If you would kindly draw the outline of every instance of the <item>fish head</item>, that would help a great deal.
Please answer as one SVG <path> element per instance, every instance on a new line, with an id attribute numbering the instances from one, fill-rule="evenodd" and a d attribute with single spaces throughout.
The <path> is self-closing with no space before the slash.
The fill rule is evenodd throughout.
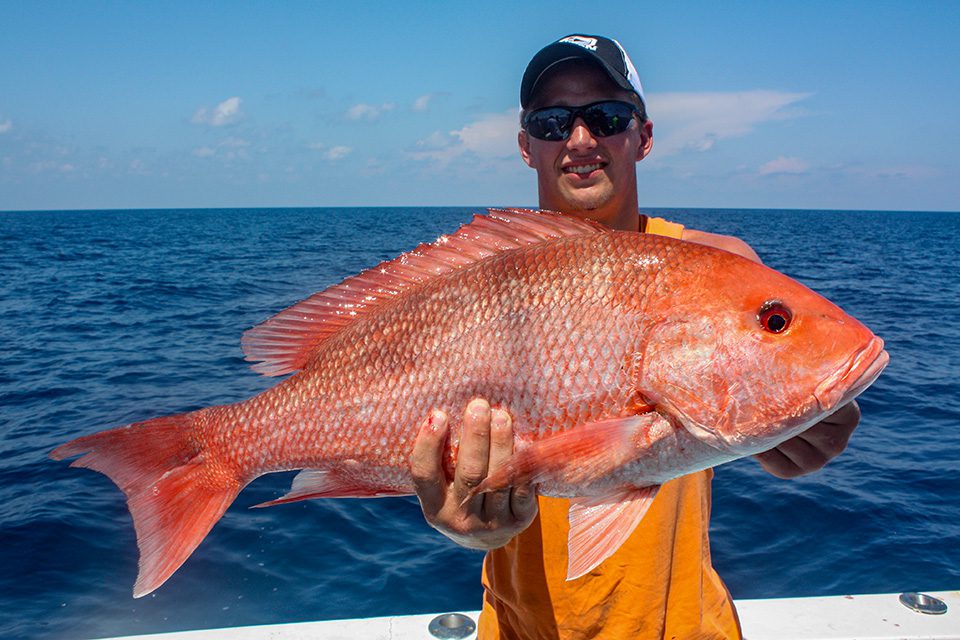
<path id="1" fill-rule="evenodd" d="M 663 295 L 644 342 L 637 369 L 641 371 L 638 384 L 644 396 L 664 414 L 669 415 L 701 441 L 739 456 L 762 452 L 803 431 L 853 399 L 875 381 L 889 360 L 881 339 L 860 322 L 822 296 L 779 272 L 726 252 L 710 250 L 694 269 L 681 269 L 657 286 Z"/>

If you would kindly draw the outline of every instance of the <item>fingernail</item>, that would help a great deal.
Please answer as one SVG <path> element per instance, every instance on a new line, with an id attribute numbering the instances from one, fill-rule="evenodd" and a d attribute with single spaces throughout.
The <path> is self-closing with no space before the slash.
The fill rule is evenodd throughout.
<path id="1" fill-rule="evenodd" d="M 484 399 L 473 399 L 468 405 L 467 410 L 474 418 L 484 418 L 489 415 L 490 409 L 489 403 Z"/>
<path id="2" fill-rule="evenodd" d="M 509 418 L 509 414 L 505 410 L 501 409 L 496 409 L 492 411 L 492 425 L 499 428 L 505 427 L 507 425 Z"/>
<path id="3" fill-rule="evenodd" d="M 446 425 L 446 416 L 444 412 L 437 410 L 433 410 L 430 414 L 428 421 L 428 427 L 434 432 L 444 429 Z"/>

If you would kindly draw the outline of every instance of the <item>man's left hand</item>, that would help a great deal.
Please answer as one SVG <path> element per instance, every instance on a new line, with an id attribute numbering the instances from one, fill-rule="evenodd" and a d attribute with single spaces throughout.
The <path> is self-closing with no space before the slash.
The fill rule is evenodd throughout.
<path id="1" fill-rule="evenodd" d="M 860 411 L 856 402 L 852 401 L 809 429 L 782 443 L 775 448 L 755 456 L 765 471 L 777 477 L 786 479 L 798 477 L 819 470 L 843 451 L 860 420 Z"/>

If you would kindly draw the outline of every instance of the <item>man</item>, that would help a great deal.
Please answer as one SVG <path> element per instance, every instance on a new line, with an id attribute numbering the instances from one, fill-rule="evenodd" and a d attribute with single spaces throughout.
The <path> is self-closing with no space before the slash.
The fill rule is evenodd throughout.
<path id="1" fill-rule="evenodd" d="M 430 524 L 462 546 L 489 550 L 483 566 L 484 599 L 479 638 L 740 638 L 739 624 L 728 592 L 711 565 L 708 537 L 711 470 L 699 472 L 666 483 L 631 538 L 605 562 L 580 579 L 565 581 L 567 500 L 536 497 L 528 486 L 480 495 L 463 505 L 465 494 L 512 453 L 513 437 L 509 414 L 477 398 L 469 404 L 463 417 L 459 458 L 453 479 L 445 478 L 440 462 L 447 431 L 447 417 L 437 411 L 424 422 L 410 459 L 424 515 Z M 616 41 L 598 36 L 572 35 L 542 49 L 528 65 L 521 86 L 521 128 L 518 139 L 521 157 L 537 174 L 540 207 L 594 220 L 615 229 L 660 233 L 729 250 L 759 261 L 750 246 L 735 238 L 698 231 L 639 214 L 636 166 L 653 148 L 653 123 L 647 116 L 642 87 L 628 55 Z M 808 431 L 757 457 L 764 470 L 786 479 L 814 471 L 841 452 L 859 421 L 859 410 L 853 402 Z"/>

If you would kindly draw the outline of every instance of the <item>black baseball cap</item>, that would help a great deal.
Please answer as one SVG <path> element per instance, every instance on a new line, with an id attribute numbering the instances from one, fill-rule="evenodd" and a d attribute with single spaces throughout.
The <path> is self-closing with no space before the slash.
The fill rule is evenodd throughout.
<path id="1" fill-rule="evenodd" d="M 537 53 L 528 65 L 522 79 L 520 94 L 521 108 L 526 109 L 529 105 L 538 83 L 546 72 L 555 65 L 564 61 L 578 59 L 591 61 L 599 65 L 618 86 L 637 95 L 645 109 L 646 105 L 642 86 L 635 68 L 625 50 L 616 40 L 602 36 L 577 34 L 572 34 L 546 46 Z"/>

